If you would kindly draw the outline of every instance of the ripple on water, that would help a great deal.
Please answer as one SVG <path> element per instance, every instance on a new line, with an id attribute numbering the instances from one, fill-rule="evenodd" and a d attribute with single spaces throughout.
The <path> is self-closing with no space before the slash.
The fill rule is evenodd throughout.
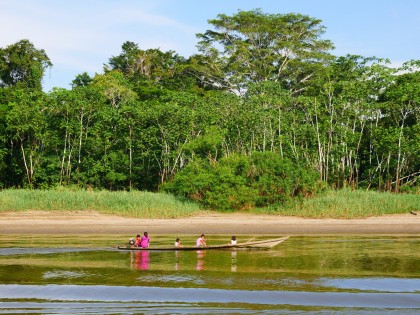
<path id="1" fill-rule="evenodd" d="M 391 292 L 420 292 L 420 279 L 395 278 L 345 278 L 347 279 L 339 278 L 334 279 L 330 278 L 321 278 L 320 280 L 322 285 L 342 289 L 347 289 L 368 291 Z"/>
<path id="2" fill-rule="evenodd" d="M 88 275 L 84 272 L 77 271 L 61 270 L 52 270 L 54 271 L 49 271 L 44 273 L 43 275 L 43 279 L 49 280 L 50 279 L 69 279 L 82 278 L 87 276 Z"/>
<path id="3" fill-rule="evenodd" d="M 133 302 L 138 301 L 150 303 L 212 303 L 218 305 L 228 303 L 263 305 L 287 305 L 321 307 L 367 308 L 378 309 L 382 308 L 397 309 L 408 309 L 420 311 L 420 295 L 409 293 L 365 293 L 332 292 L 268 291 L 233 290 L 196 288 L 176 288 L 111 286 L 51 285 L 0 285 L 0 296 L 6 300 L 29 299 L 57 301 L 110 302 Z"/>
<path id="4" fill-rule="evenodd" d="M 0 256 L 21 255 L 45 254 L 67 253 L 80 252 L 93 251 L 98 249 L 76 248 L 0 248 Z"/>
<path id="5" fill-rule="evenodd" d="M 197 285 L 201 285 L 205 284 L 205 282 L 202 278 L 195 276 L 184 274 L 173 274 L 169 275 L 149 275 L 138 277 L 137 280 L 142 283 L 154 283 L 158 282 L 163 283 L 172 283 L 183 284 L 183 283 L 191 285 L 192 284 Z"/>
<path id="6" fill-rule="evenodd" d="M 276 314 L 289 314 L 294 315 L 306 313 L 314 313 L 320 315 L 345 315 L 349 314 L 368 315 L 382 315 L 386 314 L 399 315 L 412 315 L 414 310 L 408 309 L 380 309 L 376 310 L 372 309 L 356 308 L 317 308 L 310 312 L 307 307 L 303 307 L 287 305 L 283 306 L 260 307 L 244 304 L 235 304 L 229 303 L 222 305 L 216 305 L 209 303 L 122 303 L 84 302 L 86 303 L 74 302 L 0 302 L 0 314 L 10 314 L 10 309 L 15 314 L 70 314 L 74 315 L 99 314 L 103 315 L 124 314 L 143 314 L 147 315 L 156 314 L 193 314 L 197 315 L 202 314 L 263 314 L 267 315 Z"/>

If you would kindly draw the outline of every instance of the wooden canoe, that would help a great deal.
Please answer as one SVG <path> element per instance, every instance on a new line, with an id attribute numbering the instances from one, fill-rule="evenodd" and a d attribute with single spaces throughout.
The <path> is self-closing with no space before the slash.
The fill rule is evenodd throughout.
<path id="1" fill-rule="evenodd" d="M 202 250 L 225 249 L 266 249 L 271 248 L 275 246 L 288 239 L 290 237 L 288 236 L 280 238 L 272 239 L 256 241 L 240 243 L 234 245 L 230 244 L 212 245 L 207 246 L 203 247 L 191 246 L 184 246 L 180 247 L 170 246 L 160 246 L 145 248 L 139 247 L 135 247 L 131 245 L 118 246 L 118 250 L 131 250 L 136 251 L 140 250 L 161 251 L 166 251 L 189 250 Z"/>

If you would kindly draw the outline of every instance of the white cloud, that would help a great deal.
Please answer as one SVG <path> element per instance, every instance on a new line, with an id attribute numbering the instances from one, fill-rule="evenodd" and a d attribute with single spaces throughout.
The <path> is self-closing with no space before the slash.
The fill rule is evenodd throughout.
<path id="1" fill-rule="evenodd" d="M 139 8 L 136 9 L 122 8 L 118 9 L 114 13 L 114 17 L 116 15 L 120 23 L 135 23 L 159 28 L 163 28 L 172 27 L 179 31 L 186 33 L 193 33 L 197 32 L 196 28 L 166 16 L 160 15 L 145 11 Z"/>
<path id="2" fill-rule="evenodd" d="M 149 12 L 154 6 L 141 6 L 132 2 L 130 6 L 118 5 L 118 2 L 103 1 L 99 6 L 97 0 L 89 5 L 90 1 L 84 2 L 77 1 L 73 4 L 63 4 L 58 1 L 8 1 L 6 5 L 0 0 L 2 7 L 0 14 L 0 29 L 7 30 L 0 38 L 0 47 L 14 43 L 21 39 L 28 39 L 38 48 L 44 49 L 52 61 L 56 69 L 72 69 L 76 74 L 84 71 L 95 72 L 101 72 L 103 64 L 113 55 L 118 54 L 122 43 L 128 40 L 138 42 L 142 49 L 157 48 L 164 50 L 173 50 L 184 55 L 190 53 L 195 45 L 194 41 L 189 45 L 185 43 L 185 38 L 195 39 L 196 29 L 169 17 Z"/>

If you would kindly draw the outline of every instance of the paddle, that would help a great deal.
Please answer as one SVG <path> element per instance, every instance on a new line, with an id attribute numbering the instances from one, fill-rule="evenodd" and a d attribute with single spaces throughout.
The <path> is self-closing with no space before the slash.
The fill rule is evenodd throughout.
<path id="1" fill-rule="evenodd" d="M 247 241 L 246 243 L 248 243 L 255 239 L 255 237 L 253 237 L 253 238 Z"/>

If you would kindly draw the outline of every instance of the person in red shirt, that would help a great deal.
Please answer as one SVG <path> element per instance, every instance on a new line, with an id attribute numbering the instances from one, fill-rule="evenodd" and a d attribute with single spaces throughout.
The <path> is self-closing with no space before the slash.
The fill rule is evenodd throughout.
<path id="1" fill-rule="evenodd" d="M 134 245 L 136 247 L 140 247 L 141 245 L 141 239 L 139 233 L 136 237 L 136 239 Z"/>

